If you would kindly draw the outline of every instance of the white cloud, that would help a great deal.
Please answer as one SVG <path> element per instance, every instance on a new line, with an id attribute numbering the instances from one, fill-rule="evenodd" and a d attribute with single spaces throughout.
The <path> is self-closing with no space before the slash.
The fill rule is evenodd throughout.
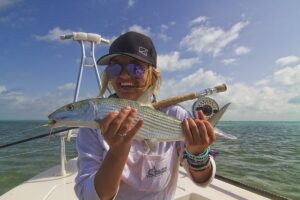
<path id="1" fill-rule="evenodd" d="M 180 52 L 179 52 L 176 51 L 171 53 L 163 55 L 158 55 L 158 65 L 160 70 L 163 71 L 172 71 L 183 70 L 187 69 L 191 67 L 195 64 L 200 63 L 200 62 L 199 58 L 180 58 Z"/>
<path id="2" fill-rule="evenodd" d="M 127 4 L 129 8 L 132 7 L 133 7 L 133 6 L 136 2 L 136 0 L 128 0 L 128 4 Z"/>
<path id="3" fill-rule="evenodd" d="M 171 39 L 171 37 L 170 36 L 166 34 L 166 32 L 170 27 L 175 25 L 175 22 L 170 22 L 168 25 L 164 24 L 163 23 L 160 27 L 160 32 L 157 34 L 158 38 L 159 38 L 165 42 L 170 41 Z"/>
<path id="4" fill-rule="evenodd" d="M 213 27 L 206 25 L 199 25 L 192 28 L 190 32 L 186 35 L 180 43 L 181 47 L 198 54 L 202 54 L 205 53 L 210 55 L 215 56 L 219 55 L 224 48 L 239 37 L 241 30 L 245 28 L 249 23 L 248 21 L 240 21 L 232 26 L 227 32 L 221 28 L 217 27 Z"/>
<path id="5" fill-rule="evenodd" d="M 192 20 L 189 24 L 191 26 L 199 24 L 201 24 L 207 21 L 209 19 L 205 16 L 200 16 Z"/>
<path id="6" fill-rule="evenodd" d="M 274 73 L 274 80 L 277 82 L 287 86 L 296 85 L 298 86 L 300 83 L 300 65 L 298 65 L 294 67 L 286 67 L 280 70 L 279 70 Z"/>
<path id="7" fill-rule="evenodd" d="M 11 7 L 20 2 L 20 0 L 1 0 L 0 3 L 0 11 L 3 10 L 7 9 L 7 8 Z"/>
<path id="8" fill-rule="evenodd" d="M 240 46 L 235 49 L 235 54 L 237 55 L 241 55 L 246 54 L 250 52 L 250 48 L 244 46 Z"/>
<path id="9" fill-rule="evenodd" d="M 69 34 L 73 32 L 74 32 L 74 31 L 67 29 L 64 30 L 59 27 L 56 27 L 50 30 L 49 31 L 46 35 L 35 35 L 35 39 L 37 40 L 46 41 L 58 41 L 60 40 L 60 36 L 65 34 Z"/>
<path id="10" fill-rule="evenodd" d="M 72 97 L 61 92 L 52 92 L 48 94 L 43 94 L 43 96 L 36 96 L 25 94 L 22 92 L 18 92 L 7 90 L 4 92 L 0 93 L 0 103 L 1 107 L 0 112 L 0 116 L 4 119 L 47 119 L 47 116 L 56 109 L 61 106 L 72 101 Z"/>
<path id="11" fill-rule="evenodd" d="M 275 63 L 282 66 L 286 66 L 287 65 L 296 63 L 300 61 L 300 58 L 296 56 L 292 55 L 290 56 L 288 56 L 277 59 Z"/>
<path id="12" fill-rule="evenodd" d="M 203 71 L 205 70 L 201 68 L 191 74 L 188 75 L 183 77 L 177 76 L 178 77 L 173 77 L 167 80 L 163 80 L 162 88 L 160 93 L 161 99 L 164 98 L 172 96 L 180 95 L 186 93 L 194 92 L 198 92 L 203 89 L 217 85 L 222 83 L 226 81 L 226 78 L 210 70 L 206 71 Z"/>
<path id="13" fill-rule="evenodd" d="M 7 90 L 5 86 L 1 85 L 0 86 L 0 94 L 6 91 Z"/>
<path id="14" fill-rule="evenodd" d="M 222 62 L 224 65 L 228 65 L 233 64 L 237 62 L 237 59 L 233 58 L 228 58 L 230 59 L 223 59 Z"/>
<path id="15" fill-rule="evenodd" d="M 143 28 L 142 26 L 134 24 L 135 25 L 133 25 L 129 27 L 129 31 L 135 31 L 146 35 L 150 37 L 151 35 L 151 28 L 149 27 Z"/>
<path id="16" fill-rule="evenodd" d="M 76 84 L 74 83 L 66 83 L 66 84 L 59 86 L 58 87 L 59 92 L 60 91 L 69 90 L 74 90 L 76 86 Z"/>
<path id="17" fill-rule="evenodd" d="M 262 120 L 266 121 L 277 120 L 291 120 L 300 121 L 300 95 L 299 97 L 300 91 L 300 65 L 292 67 L 286 67 L 275 72 L 264 79 L 254 81 L 253 83 L 232 82 L 231 77 L 225 77 L 212 71 L 205 71 L 202 69 L 183 77 L 174 77 L 163 81 L 163 85 L 158 99 L 163 99 L 168 97 L 186 94 L 187 93 L 200 91 L 208 87 L 212 87 L 222 83 L 227 83 L 229 90 L 223 93 L 216 94 L 212 96 L 221 106 L 231 101 L 231 105 L 225 114 L 223 120 Z M 182 103 L 188 110 L 191 110 L 192 104 L 195 100 Z"/>

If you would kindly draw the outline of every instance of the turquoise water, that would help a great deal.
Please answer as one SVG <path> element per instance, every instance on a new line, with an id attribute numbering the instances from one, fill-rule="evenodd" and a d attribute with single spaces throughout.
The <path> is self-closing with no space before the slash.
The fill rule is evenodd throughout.
<path id="1" fill-rule="evenodd" d="M 291 199 L 300 199 L 300 122 L 220 122 L 217 127 L 238 137 L 238 140 L 226 140 L 222 138 L 218 138 L 217 142 L 211 148 L 220 152 L 216 158 L 217 166 L 217 173 L 228 178 L 272 192 Z M 52 136 L 5 148 L 0 149 L 0 195 L 17 185 L 46 169 L 59 163 L 59 137 Z M 21 133 L 22 130 L 29 129 L 46 123 L 42 121 L 0 121 L 0 145 L 46 133 L 50 130 L 47 128 L 40 128 Z M 66 143 L 67 154 L 69 158 L 76 156 L 75 144 L 74 140 Z"/>

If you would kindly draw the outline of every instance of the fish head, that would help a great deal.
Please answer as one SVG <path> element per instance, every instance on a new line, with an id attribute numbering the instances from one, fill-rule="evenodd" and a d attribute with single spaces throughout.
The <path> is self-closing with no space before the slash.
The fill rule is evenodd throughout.
<path id="1" fill-rule="evenodd" d="M 49 121 L 49 125 L 53 127 L 71 126 L 78 127 L 88 127 L 92 128 L 98 124 L 94 121 L 95 119 L 95 113 L 96 115 L 95 107 L 93 101 L 87 100 L 82 100 L 84 101 L 75 102 L 65 105 L 55 111 L 48 116 Z"/>

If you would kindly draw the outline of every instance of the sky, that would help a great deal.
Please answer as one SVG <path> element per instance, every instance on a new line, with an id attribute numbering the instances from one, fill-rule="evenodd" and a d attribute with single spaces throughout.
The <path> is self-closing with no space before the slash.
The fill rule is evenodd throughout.
<path id="1" fill-rule="evenodd" d="M 151 37 L 158 53 L 158 67 L 161 71 L 163 80 L 158 99 L 199 91 L 224 83 L 228 86 L 228 91 L 211 96 L 221 105 L 232 102 L 222 120 L 247 121 L 300 121 L 300 28 L 298 20 L 300 16 L 300 1 L 296 0 L 250 0 L 226 0 L 222 1 L 212 0 L 153 0 L 149 1 L 133 0 L 68 0 L 64 1 L 12 0 L 0 0 L 0 104 L 0 120 L 28 120 L 37 119 L 46 120 L 48 115 L 60 106 L 73 101 L 76 80 L 78 75 L 81 56 L 80 44 L 72 40 L 64 41 L 59 40 L 60 35 L 75 32 L 96 33 L 112 41 L 121 34 L 131 30 L 143 33 Z M 98 88 L 95 74 L 92 68 L 84 68 L 79 99 L 91 98 L 98 95 Z M 101 43 L 94 48 L 96 59 L 108 52 L 109 46 Z M 183 104 L 189 111 L 194 101 L 189 101 Z M 98 66 L 101 73 L 103 66 Z"/>

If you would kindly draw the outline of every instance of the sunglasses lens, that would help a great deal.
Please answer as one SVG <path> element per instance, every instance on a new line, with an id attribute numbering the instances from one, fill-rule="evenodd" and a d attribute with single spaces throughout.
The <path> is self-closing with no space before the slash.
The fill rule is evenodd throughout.
<path id="1" fill-rule="evenodd" d="M 114 78 L 116 77 L 121 73 L 122 67 L 120 64 L 111 64 L 107 66 L 106 69 L 106 73 L 108 74 L 109 78 Z"/>
<path id="2" fill-rule="evenodd" d="M 129 75 L 135 78 L 141 78 L 143 77 L 145 72 L 145 68 L 144 66 L 140 64 L 136 64 L 132 63 L 133 64 L 128 64 L 126 67 L 127 71 Z"/>

